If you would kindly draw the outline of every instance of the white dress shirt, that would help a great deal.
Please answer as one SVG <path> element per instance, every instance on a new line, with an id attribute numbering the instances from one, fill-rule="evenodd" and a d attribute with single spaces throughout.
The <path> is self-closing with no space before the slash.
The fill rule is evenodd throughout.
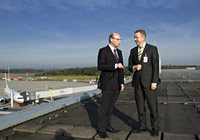
<path id="1" fill-rule="evenodd" d="M 141 54 L 141 56 L 146 45 L 146 42 L 144 42 L 144 44 L 140 47 L 142 47 Z M 138 53 L 139 51 L 139 45 L 138 47 Z"/>
<path id="2" fill-rule="evenodd" d="M 113 53 L 114 55 L 114 49 L 118 50 L 117 49 L 109 44 L 109 46 Z M 117 51 L 116 52 L 116 54 L 119 59 L 119 57 Z M 115 69 L 117 69 L 117 64 L 115 64 Z"/>

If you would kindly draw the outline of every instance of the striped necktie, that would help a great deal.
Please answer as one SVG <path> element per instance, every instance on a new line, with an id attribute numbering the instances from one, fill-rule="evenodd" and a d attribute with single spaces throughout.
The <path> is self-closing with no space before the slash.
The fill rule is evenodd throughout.
<path id="1" fill-rule="evenodd" d="M 142 51 L 142 47 L 139 46 L 138 57 L 139 62 L 141 59 Z"/>

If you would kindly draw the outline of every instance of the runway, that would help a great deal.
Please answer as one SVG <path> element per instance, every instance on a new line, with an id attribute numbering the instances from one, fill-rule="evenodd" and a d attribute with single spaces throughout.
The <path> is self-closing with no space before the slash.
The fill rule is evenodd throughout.
<path id="1" fill-rule="evenodd" d="M 8 84 L 10 88 L 15 90 L 18 91 L 25 91 L 29 92 L 42 91 L 48 90 L 51 86 L 52 89 L 59 89 L 63 88 L 78 87 L 91 85 L 89 83 L 77 82 L 70 82 L 54 81 L 17 81 L 11 80 L 13 81 L 8 81 Z M 0 80 L 0 96 L 5 96 L 3 88 L 4 89 L 5 87 L 5 80 Z"/>

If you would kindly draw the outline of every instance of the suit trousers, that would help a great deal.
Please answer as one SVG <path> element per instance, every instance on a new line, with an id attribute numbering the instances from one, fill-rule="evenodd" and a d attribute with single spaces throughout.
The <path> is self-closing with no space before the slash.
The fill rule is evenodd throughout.
<path id="1" fill-rule="evenodd" d="M 147 105 L 149 109 L 150 113 L 150 118 L 151 126 L 153 130 L 158 130 L 158 108 L 157 93 L 157 89 L 155 90 L 151 90 L 150 87 L 143 87 L 141 82 L 140 80 L 138 87 L 135 87 L 135 98 L 137 107 L 138 117 L 140 128 L 141 129 L 146 129 L 146 113 L 145 100 L 147 101 Z"/>
<path id="2" fill-rule="evenodd" d="M 108 129 L 111 128 L 111 118 L 113 109 L 118 98 L 120 93 L 120 91 L 102 91 L 101 104 L 99 111 L 98 120 L 98 128 L 99 132 L 105 132 L 107 128 Z"/>

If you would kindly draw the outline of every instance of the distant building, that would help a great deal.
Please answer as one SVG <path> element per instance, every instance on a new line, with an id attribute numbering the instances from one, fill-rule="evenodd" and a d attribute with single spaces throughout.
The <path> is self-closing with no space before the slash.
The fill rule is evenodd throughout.
<path id="1" fill-rule="evenodd" d="M 185 68 L 188 70 L 195 70 L 195 67 L 187 67 L 189 68 Z"/>
<path id="2" fill-rule="evenodd" d="M 195 70 L 200 70 L 200 67 L 195 67 Z"/>

